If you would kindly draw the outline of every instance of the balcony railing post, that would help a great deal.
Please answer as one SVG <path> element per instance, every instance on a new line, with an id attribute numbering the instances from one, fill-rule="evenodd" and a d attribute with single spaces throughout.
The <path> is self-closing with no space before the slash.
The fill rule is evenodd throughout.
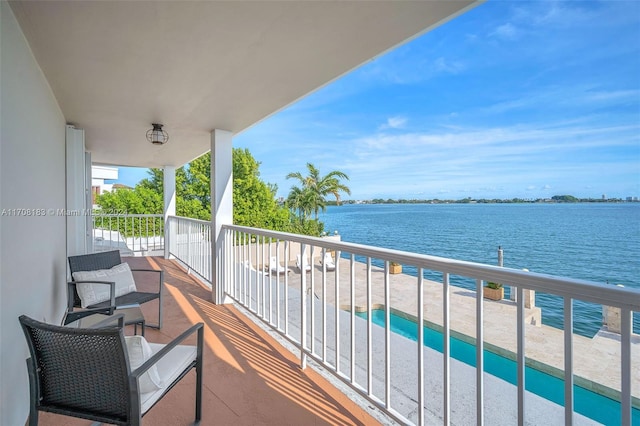
<path id="1" fill-rule="evenodd" d="M 517 296 L 517 310 L 516 314 L 517 318 L 517 334 L 517 359 L 518 413 L 518 426 L 524 426 L 525 412 L 525 341 L 524 318 L 525 303 L 523 295 L 524 292 L 522 286 L 516 288 Z"/>
<path id="2" fill-rule="evenodd" d="M 389 261 L 385 259 L 384 284 L 385 328 L 384 327 L 385 337 L 385 407 L 388 411 L 391 407 L 391 357 L 390 310 L 391 310 L 390 303 L 390 290 L 389 286 L 390 284 Z"/>
<path id="3" fill-rule="evenodd" d="M 313 355 L 315 352 L 315 277 L 313 265 L 314 246 L 310 246 L 309 264 L 311 268 L 310 277 L 310 319 L 311 317 L 310 326 L 310 350 Z M 303 265 L 307 264 L 306 263 L 306 256 L 304 256 Z M 305 271 L 304 273 L 306 276 L 306 266 L 304 266 Z"/>
<path id="4" fill-rule="evenodd" d="M 571 298 L 565 296 L 564 301 L 564 390 L 565 424 L 572 425 L 573 423 L 574 397 L 573 388 L 573 330 L 573 302 Z"/>
<path id="5" fill-rule="evenodd" d="M 285 319 L 284 317 L 285 324 L 284 326 L 285 334 L 288 334 L 289 328 L 289 307 L 288 303 L 289 291 L 288 293 L 289 285 L 288 267 L 287 265 L 284 277 L 284 313 Z M 289 241 L 285 241 L 285 259 L 290 259 L 290 254 L 289 248 L 290 246 Z"/>
<path id="6" fill-rule="evenodd" d="M 327 299 L 327 293 L 326 289 L 327 285 L 327 269 L 325 260 L 325 253 L 328 253 L 324 247 L 321 254 L 323 259 L 322 266 L 322 361 L 326 363 L 327 361 Z"/>
<path id="7" fill-rule="evenodd" d="M 476 422 L 477 426 L 482 426 L 484 423 L 484 347 L 483 343 L 484 339 L 484 331 L 483 322 L 484 318 L 483 311 L 483 281 L 477 278 L 476 283 Z"/>
<path id="8" fill-rule="evenodd" d="M 172 216 L 167 218 L 164 229 L 164 259 L 170 259 L 171 248 L 170 244 L 172 243 L 173 239 L 170 234 L 173 228 L 172 223 L 174 218 Z M 154 230 L 155 228 L 155 219 L 154 221 Z"/>
<path id="9" fill-rule="evenodd" d="M 448 426 L 450 423 L 450 311 L 449 274 L 444 272 L 443 277 L 443 358 L 443 425 Z"/>
<path id="10" fill-rule="evenodd" d="M 355 352 L 356 339 L 355 308 L 356 310 L 355 299 L 355 256 L 352 252 L 350 260 L 350 338 L 350 379 L 353 384 L 356 380 L 355 371 L 355 362 L 356 350 Z"/>
<path id="11" fill-rule="evenodd" d="M 334 297 L 334 301 L 335 345 L 335 365 L 336 373 L 340 374 L 340 277 L 339 273 L 340 267 L 340 263 L 338 260 L 340 257 L 340 251 L 336 251 L 336 260 L 335 264 L 336 268 L 335 278 Z"/>
<path id="12" fill-rule="evenodd" d="M 301 356 L 300 354 L 301 369 L 305 370 L 307 362 L 306 348 L 307 332 L 307 311 L 306 307 L 307 301 L 306 274 L 304 270 L 304 266 L 301 264 L 302 267 L 301 276 L 301 332 L 300 346 Z M 301 246 L 301 252 L 304 253 L 305 247 L 304 243 Z"/>
<path id="13" fill-rule="evenodd" d="M 621 314 L 621 355 L 621 410 L 622 426 L 631 426 L 632 399 L 631 392 L 631 335 L 632 331 L 631 318 L 631 312 L 628 308 L 623 308 Z"/>
<path id="14" fill-rule="evenodd" d="M 424 343 L 425 338 L 424 333 L 424 284 L 423 269 L 418 267 L 417 303 L 418 317 L 418 340 L 417 344 L 418 350 L 418 425 L 423 426 L 425 421 L 424 416 L 425 404 L 424 373 Z"/>
<path id="15" fill-rule="evenodd" d="M 367 326 L 367 392 L 369 396 L 373 396 L 373 345 L 372 324 L 373 320 L 372 303 L 372 265 L 371 258 L 367 258 L 366 296 Z"/>

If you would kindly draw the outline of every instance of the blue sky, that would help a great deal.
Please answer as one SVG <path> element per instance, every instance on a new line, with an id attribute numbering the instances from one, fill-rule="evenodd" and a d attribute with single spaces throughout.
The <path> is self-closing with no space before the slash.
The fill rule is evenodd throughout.
<path id="1" fill-rule="evenodd" d="M 261 179 L 278 185 L 279 195 L 286 196 L 293 182 L 284 178 L 291 171 L 305 171 L 305 164 L 312 161 L 323 174 L 338 169 L 350 175 L 351 199 L 390 198 L 535 198 L 566 194 L 593 198 L 640 196 L 640 1 L 490 1 L 361 67 L 235 137 L 233 146 L 247 148 L 261 164 Z M 134 184 L 141 174 L 121 170 L 121 183 Z"/>

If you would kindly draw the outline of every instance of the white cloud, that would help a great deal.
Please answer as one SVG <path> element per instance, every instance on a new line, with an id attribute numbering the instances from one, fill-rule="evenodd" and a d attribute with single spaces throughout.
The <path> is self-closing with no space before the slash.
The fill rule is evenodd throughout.
<path id="1" fill-rule="evenodd" d="M 543 196 L 554 187 L 561 189 L 566 183 L 598 179 L 594 170 L 601 170 L 610 160 L 601 159 L 595 154 L 587 159 L 584 154 L 593 149 L 633 146 L 637 144 L 640 125 L 611 127 L 558 122 L 550 122 L 543 126 L 538 124 L 482 128 L 466 128 L 455 131 L 391 134 L 380 133 L 346 142 L 340 164 L 335 168 L 349 171 L 353 192 L 386 197 L 412 188 L 413 193 L 423 192 L 427 197 L 449 192 L 467 191 L 478 196 L 506 197 L 519 196 L 523 187 L 534 197 Z M 630 158 L 628 168 L 616 162 L 619 173 L 633 174 L 634 160 Z M 546 185 L 531 185 L 530 181 L 548 181 Z"/>
<path id="2" fill-rule="evenodd" d="M 618 90 L 616 91 L 593 91 L 585 93 L 584 100 L 596 103 L 625 102 L 625 101 L 632 102 L 637 102 L 640 98 L 640 90 Z"/>
<path id="3" fill-rule="evenodd" d="M 405 127 L 408 121 L 409 120 L 405 117 L 399 116 L 393 116 L 395 117 L 390 117 L 388 118 L 386 123 L 381 125 L 379 128 L 380 130 L 389 129 L 401 129 Z"/>
<path id="4" fill-rule="evenodd" d="M 518 35 L 518 31 L 514 25 L 510 23 L 506 23 L 497 27 L 489 36 L 494 36 L 500 38 L 510 40 L 515 39 Z"/>
<path id="5" fill-rule="evenodd" d="M 576 110 L 580 108 L 595 107 L 602 108 L 619 106 L 628 103 L 637 103 L 640 98 L 640 90 L 635 89 L 627 90 L 600 90 L 584 85 L 577 85 L 573 86 L 555 86 L 539 87 L 534 90 L 511 94 L 509 98 L 480 108 L 477 112 L 488 114 L 503 114 L 511 111 L 543 108 L 548 109 L 552 107 L 556 108 Z"/>
<path id="6" fill-rule="evenodd" d="M 437 72 L 441 72 L 453 74 L 457 74 L 465 70 L 465 65 L 461 61 L 457 61 L 447 60 L 443 57 L 438 57 L 433 63 L 434 70 Z"/>

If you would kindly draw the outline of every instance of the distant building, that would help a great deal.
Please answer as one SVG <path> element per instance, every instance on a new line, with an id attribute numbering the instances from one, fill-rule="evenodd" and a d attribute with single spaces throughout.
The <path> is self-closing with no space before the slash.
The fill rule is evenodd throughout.
<path id="1" fill-rule="evenodd" d="M 105 183 L 106 180 L 118 180 L 118 168 L 116 167 L 92 165 L 92 196 L 93 204 L 95 204 L 95 200 L 97 195 L 102 195 L 105 191 L 109 192 L 112 191 L 114 184 Z"/>
<path id="2" fill-rule="evenodd" d="M 603 194 L 602 196 L 602 200 L 606 200 L 607 199 L 606 194 Z"/>

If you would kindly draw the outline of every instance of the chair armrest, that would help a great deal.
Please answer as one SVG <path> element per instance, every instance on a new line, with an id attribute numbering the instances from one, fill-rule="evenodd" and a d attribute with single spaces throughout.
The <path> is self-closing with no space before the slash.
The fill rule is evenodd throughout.
<path id="1" fill-rule="evenodd" d="M 68 282 L 67 283 L 67 312 L 73 312 L 73 310 L 75 306 L 75 301 L 76 283 L 72 281 Z"/>
<path id="2" fill-rule="evenodd" d="M 79 280 L 68 282 L 68 290 L 72 290 L 72 287 L 80 283 L 94 283 L 101 284 L 110 285 L 110 311 L 109 315 L 113 314 L 116 306 L 115 299 L 115 282 L 110 281 L 90 280 Z M 73 295 L 72 291 L 68 291 L 68 312 L 72 312 L 74 304 Z"/>
<path id="3" fill-rule="evenodd" d="M 112 306 L 107 308 L 88 308 L 84 310 L 74 311 L 69 311 L 64 315 L 62 325 L 66 325 L 70 323 L 78 320 L 95 314 L 112 315 Z"/>
<path id="4" fill-rule="evenodd" d="M 136 369 L 131 372 L 131 376 L 137 378 L 140 376 L 156 363 L 175 347 L 184 340 L 195 332 L 197 331 L 197 353 L 199 358 L 202 354 L 204 323 L 197 323 L 188 329 L 165 346 Z"/>
<path id="5" fill-rule="evenodd" d="M 117 328 L 123 329 L 124 325 L 124 314 L 120 314 L 110 315 L 109 317 L 102 320 L 92 325 L 90 328 L 103 328 L 111 326 L 113 322 L 117 321 Z"/>
<path id="6" fill-rule="evenodd" d="M 164 271 L 163 270 L 149 269 L 131 269 L 132 273 L 135 272 L 152 272 L 159 273 L 159 289 L 158 293 L 161 293 L 162 288 Z"/>

